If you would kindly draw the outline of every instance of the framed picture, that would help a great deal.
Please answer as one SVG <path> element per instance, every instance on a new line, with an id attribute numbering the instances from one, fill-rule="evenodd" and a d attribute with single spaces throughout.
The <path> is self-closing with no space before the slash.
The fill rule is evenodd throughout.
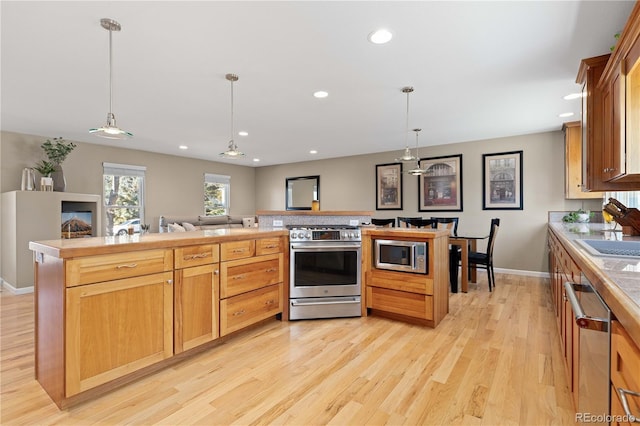
<path id="1" fill-rule="evenodd" d="M 523 177 L 522 163 L 523 151 L 514 151 L 492 154 L 483 154 L 483 210 L 523 210 Z"/>
<path id="2" fill-rule="evenodd" d="M 419 200 L 418 211 L 463 211 L 462 184 L 462 154 L 457 155 L 426 158 L 420 159 L 420 168 L 427 172 L 419 176 Z"/>
<path id="3" fill-rule="evenodd" d="M 390 163 L 384 164 L 376 165 L 376 210 L 403 210 L 402 191 L 402 163 Z"/>

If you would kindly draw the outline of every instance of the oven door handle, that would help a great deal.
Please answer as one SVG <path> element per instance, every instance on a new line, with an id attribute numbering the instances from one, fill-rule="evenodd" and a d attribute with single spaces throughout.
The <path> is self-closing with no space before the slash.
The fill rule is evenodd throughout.
<path id="1" fill-rule="evenodd" d="M 353 243 L 345 244 L 347 243 L 342 243 L 338 245 L 312 244 L 292 244 L 291 249 L 295 251 L 320 251 L 329 249 L 332 250 L 357 249 L 361 248 L 361 243 Z"/>
<path id="2" fill-rule="evenodd" d="M 576 291 L 583 292 L 594 292 L 594 289 L 589 285 L 566 282 L 564 283 L 565 291 L 574 313 L 576 323 L 579 327 L 597 331 L 608 332 L 609 328 L 609 320 L 606 318 L 595 317 L 585 314 L 581 304 L 576 295 Z"/>
<path id="3" fill-rule="evenodd" d="M 340 300 L 324 301 L 304 302 L 300 302 L 293 300 L 291 302 L 291 306 L 307 306 L 324 305 L 347 304 L 357 304 L 361 302 L 356 299 L 350 299 L 348 300 Z"/>

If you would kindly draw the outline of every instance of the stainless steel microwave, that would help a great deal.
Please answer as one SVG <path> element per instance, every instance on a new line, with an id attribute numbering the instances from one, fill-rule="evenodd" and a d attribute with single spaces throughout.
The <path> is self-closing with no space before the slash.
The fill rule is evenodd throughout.
<path id="1" fill-rule="evenodd" d="M 374 247 L 374 262 L 376 268 L 407 272 L 429 274 L 428 247 L 428 242 L 423 242 L 392 240 L 384 240 L 376 239 Z"/>

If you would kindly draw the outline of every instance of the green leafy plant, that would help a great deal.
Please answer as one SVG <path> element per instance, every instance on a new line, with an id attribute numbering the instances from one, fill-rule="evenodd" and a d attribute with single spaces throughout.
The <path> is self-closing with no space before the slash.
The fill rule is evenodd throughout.
<path id="1" fill-rule="evenodd" d="M 46 155 L 50 163 L 51 163 L 55 166 L 59 166 L 67 157 L 73 150 L 77 146 L 72 142 L 68 142 L 62 138 L 59 137 L 52 140 L 47 139 L 41 146 L 45 152 Z"/>
<path id="2" fill-rule="evenodd" d="M 56 170 L 56 166 L 51 162 L 44 160 L 43 160 L 33 168 L 37 171 L 44 177 L 51 177 L 51 174 Z"/>
<path id="3" fill-rule="evenodd" d="M 562 221 L 566 223 L 583 222 L 585 221 L 581 220 L 580 221 L 581 215 L 587 214 L 590 220 L 592 218 L 594 214 L 593 213 L 588 211 L 584 211 L 583 209 L 578 209 L 580 210 L 570 212 L 562 218 Z"/>

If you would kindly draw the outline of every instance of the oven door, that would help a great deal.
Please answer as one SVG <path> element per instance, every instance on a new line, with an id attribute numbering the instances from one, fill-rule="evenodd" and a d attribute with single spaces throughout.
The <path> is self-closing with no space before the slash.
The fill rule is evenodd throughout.
<path id="1" fill-rule="evenodd" d="M 361 296 L 361 242 L 331 242 L 323 243 L 315 242 L 313 243 L 291 243 L 290 276 L 290 298 L 301 298 L 347 296 Z"/>

